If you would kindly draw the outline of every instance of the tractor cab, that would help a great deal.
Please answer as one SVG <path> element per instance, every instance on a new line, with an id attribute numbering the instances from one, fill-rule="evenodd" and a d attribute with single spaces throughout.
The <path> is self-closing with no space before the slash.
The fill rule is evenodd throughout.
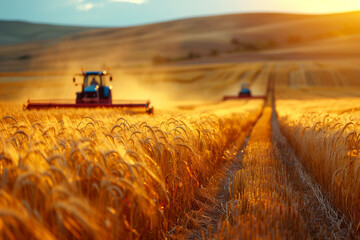
<path id="1" fill-rule="evenodd" d="M 76 103 L 103 103 L 110 104 L 112 103 L 111 90 L 107 83 L 108 78 L 112 82 L 112 77 L 105 71 L 85 71 L 79 75 L 83 76 L 82 91 L 76 93 Z M 75 77 L 73 80 L 75 84 Z"/>
<path id="2" fill-rule="evenodd" d="M 239 97 L 251 97 L 251 91 L 249 87 L 248 83 L 244 83 L 243 82 L 242 87 L 239 93 Z"/>

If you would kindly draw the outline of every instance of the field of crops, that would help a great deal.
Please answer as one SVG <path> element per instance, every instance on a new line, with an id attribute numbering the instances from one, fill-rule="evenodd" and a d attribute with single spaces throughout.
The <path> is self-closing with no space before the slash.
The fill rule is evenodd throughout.
<path id="1" fill-rule="evenodd" d="M 316 104 L 311 101 L 279 101 L 277 105 L 280 127 L 297 153 L 304 167 L 313 175 L 316 180 L 330 195 L 335 204 L 351 217 L 355 222 L 360 223 L 360 210 L 359 206 L 360 194 L 359 150 L 360 148 L 359 143 L 360 133 L 359 129 L 360 121 L 359 109 L 360 105 L 359 99 L 328 99 L 324 100 L 317 100 Z M 360 225 L 356 225 L 358 230 Z"/>
<path id="2" fill-rule="evenodd" d="M 155 99 L 172 108 L 156 108 L 153 115 L 116 110 L 63 110 L 23 111 L 19 105 L 12 103 L 0 103 L 0 239 L 360 239 L 360 172 L 359 168 L 360 110 L 360 82 L 357 78 L 359 62 L 350 60 L 341 62 L 330 61 L 258 62 L 251 63 L 172 67 L 160 70 L 123 72 L 122 78 L 137 81 L 134 87 L 164 89 L 173 98 Z M 249 83 L 254 95 L 267 95 L 267 100 L 246 100 L 219 102 L 223 94 L 236 94 L 243 82 Z M 193 99 L 193 104 L 179 101 Z M 120 81 L 113 88 L 120 88 Z"/>
<path id="3" fill-rule="evenodd" d="M 263 102 L 259 101 L 244 103 L 228 103 L 205 110 L 180 114 L 169 112 L 158 113 L 158 117 L 143 115 L 127 115 L 111 110 L 85 111 L 77 110 L 69 111 L 61 110 L 32 112 L 14 111 L 9 106 L 1 105 L 1 163 L 0 167 L 1 197 L 0 209 L 1 221 L 0 229 L 2 238 L 17 239 L 48 239 L 59 238 L 82 239 L 119 239 L 119 237 L 129 239 L 146 238 L 155 239 L 171 237 L 181 233 L 181 225 L 191 219 L 190 212 L 199 210 L 196 197 L 197 191 L 207 185 L 209 179 L 218 168 L 227 161 L 226 150 L 233 146 L 241 146 L 260 112 Z"/>

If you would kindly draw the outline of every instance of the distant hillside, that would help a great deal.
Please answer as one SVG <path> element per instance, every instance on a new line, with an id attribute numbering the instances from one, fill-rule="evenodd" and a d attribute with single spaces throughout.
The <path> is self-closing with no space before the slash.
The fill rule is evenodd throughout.
<path id="1" fill-rule="evenodd" d="M 15 44 L 36 41 L 43 40 L 56 39 L 66 35 L 76 34 L 77 33 L 91 29 L 92 28 L 84 27 L 62 26 L 54 25 L 40 24 L 36 24 L 19 21 L 0 21 L 0 45 Z"/>
<path id="2" fill-rule="evenodd" d="M 81 67 L 92 68 L 101 68 L 108 65 L 116 68 L 130 66 L 150 66 L 154 64 L 176 64 L 202 62 L 244 61 L 300 59 L 337 58 L 360 57 L 360 46 L 358 42 L 360 35 L 360 12 L 324 15 L 311 15 L 264 13 L 237 14 L 185 19 L 181 20 L 124 28 L 105 28 L 91 29 L 20 23 L 6 28 L 12 30 L 16 39 L 23 39 L 21 33 L 32 41 L 14 45 L 0 46 L 0 71 L 9 71 L 45 69 L 77 69 Z"/>

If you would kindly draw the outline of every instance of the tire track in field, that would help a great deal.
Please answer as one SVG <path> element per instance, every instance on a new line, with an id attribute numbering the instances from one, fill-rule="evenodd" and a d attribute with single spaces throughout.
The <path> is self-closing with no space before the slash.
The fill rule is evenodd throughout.
<path id="1" fill-rule="evenodd" d="M 301 199 L 300 203 L 301 203 L 300 213 L 305 221 L 307 231 L 312 238 L 313 239 L 359 239 L 352 230 L 352 226 L 346 222 L 346 217 L 341 211 L 334 208 L 328 195 L 323 193 L 320 187 L 312 178 L 303 167 L 292 148 L 283 134 L 282 134 L 278 123 L 275 104 L 275 87 L 276 71 L 269 75 L 268 98 L 268 104 L 271 104 L 272 110 L 271 126 L 272 130 L 272 136 L 271 143 L 273 146 L 273 157 L 282 164 L 285 168 L 291 187 L 298 195 Z"/>
<path id="2" fill-rule="evenodd" d="M 298 193 L 301 200 L 302 205 L 300 209 L 300 213 L 305 221 L 306 226 L 310 236 L 314 239 L 354 239 L 355 237 L 350 226 L 346 221 L 346 219 L 343 213 L 333 207 L 328 196 L 321 191 L 320 187 L 305 170 L 299 161 L 294 151 L 282 134 L 277 121 L 277 118 L 274 105 L 273 110 L 271 125 L 272 123 L 272 140 L 274 156 L 285 168 L 289 178 L 292 189 Z"/>
<path id="3" fill-rule="evenodd" d="M 234 157 L 219 171 L 217 175 L 213 177 L 209 184 L 209 188 L 204 190 L 202 194 L 206 195 L 205 196 L 203 203 L 207 205 L 207 207 L 198 219 L 196 219 L 199 225 L 199 228 L 193 229 L 191 231 L 185 239 L 201 239 L 208 235 L 210 231 L 211 232 L 217 232 L 218 224 L 222 217 L 226 212 L 227 203 L 230 201 L 230 197 L 231 187 L 236 172 L 243 166 L 241 161 L 245 154 L 244 150 L 247 145 L 253 129 L 253 127 L 249 134 L 245 139 L 243 146 L 239 149 L 236 150 L 232 149 L 232 151 L 236 151 L 235 157 Z M 253 125 L 255 126 L 261 117 L 263 112 L 263 109 Z"/>
<path id="4" fill-rule="evenodd" d="M 213 195 L 204 198 L 204 203 L 209 205 L 206 209 L 197 220 L 200 227 L 192 230 L 187 236 L 187 239 L 196 239 L 207 238 L 209 235 L 209 233 L 213 233 L 218 231 L 219 223 L 221 219 L 226 213 L 228 204 L 231 199 L 231 190 L 233 183 L 234 178 L 237 171 L 242 168 L 242 160 L 244 156 L 247 145 L 254 128 L 262 117 L 265 107 L 270 105 L 269 104 L 267 99 L 262 110 L 254 124 L 252 129 L 249 134 L 245 139 L 243 146 L 239 149 L 237 151 L 235 155 L 228 164 L 223 167 L 217 176 L 214 177 L 209 185 L 213 187 L 212 189 L 206 189 L 207 195 Z M 268 81 L 267 84 L 267 90 L 266 90 L 268 97 L 271 90 L 272 82 Z M 260 72 L 256 74 L 257 77 L 260 73 Z M 208 200 L 212 197 L 212 201 Z"/>
<path id="5" fill-rule="evenodd" d="M 295 200 L 289 201 L 293 204 L 297 202 L 295 209 L 299 209 L 301 223 L 296 223 L 303 227 L 303 233 L 299 232 L 299 228 L 282 233 L 282 238 L 285 239 L 291 235 L 306 239 L 310 238 L 313 239 L 360 239 L 352 232 L 352 226 L 347 223 L 344 214 L 333 207 L 328 196 L 323 193 L 317 183 L 312 180 L 309 174 L 305 171 L 285 137 L 281 133 L 277 120 L 274 97 L 275 73 L 270 74 L 267 89 L 267 100 L 261 113 L 249 135 L 251 135 L 259 120 L 264 113 L 265 108 L 272 108 L 271 120 L 268 124 L 271 129 L 271 136 L 270 140 L 272 158 L 281 166 L 279 174 L 283 174 L 291 193 L 294 198 L 299 198 L 298 202 Z M 231 202 L 231 193 L 234 179 L 236 172 L 243 168 L 242 160 L 247 153 L 244 151 L 248 145 L 248 137 L 243 146 L 232 160 L 231 163 L 224 167 L 219 175 L 213 179 L 214 185 L 217 185 L 214 199 L 208 209 L 197 219 L 199 223 L 200 227 L 194 230 L 188 235 L 188 239 L 194 239 L 209 238 L 209 234 L 216 234 L 223 225 L 221 225 L 221 220 L 228 212 L 228 207 Z"/>
<path id="6" fill-rule="evenodd" d="M 271 121 L 272 131 L 272 141 L 274 157 L 285 167 L 287 174 L 292 177 L 289 178 L 292 189 L 298 193 L 301 200 L 301 204 L 300 213 L 305 221 L 307 230 L 312 239 L 360 239 L 360 236 L 356 236 L 352 228 L 351 224 L 347 223 L 345 215 L 341 211 L 336 209 L 332 204 L 329 195 L 322 192 L 320 185 L 316 183 L 302 165 L 298 159 L 293 148 L 290 145 L 280 129 L 277 118 L 275 103 L 275 84 L 276 72 L 270 75 L 271 80 L 272 109 L 272 117 Z"/>
<path id="7" fill-rule="evenodd" d="M 212 236 L 206 236 L 210 239 L 306 239 L 310 239 L 308 231 L 304 227 L 304 220 L 299 213 L 299 199 L 289 184 L 288 175 L 280 163 L 273 156 L 272 133 L 271 119 L 272 115 L 272 80 L 270 77 L 268 99 L 261 118 L 255 126 L 251 135 L 242 160 L 242 168 L 236 174 L 232 186 L 231 198 L 227 205 L 227 211 L 219 225 L 218 231 L 212 233 Z"/>

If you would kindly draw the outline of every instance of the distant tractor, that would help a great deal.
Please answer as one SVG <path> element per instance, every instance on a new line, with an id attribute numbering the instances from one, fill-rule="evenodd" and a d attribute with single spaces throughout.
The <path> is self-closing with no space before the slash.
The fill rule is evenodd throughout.
<path id="1" fill-rule="evenodd" d="M 153 107 L 150 107 L 150 101 L 146 101 L 140 100 L 141 101 L 118 100 L 112 101 L 112 95 L 111 86 L 107 86 L 107 79 L 112 82 L 112 77 L 108 72 L 104 71 L 84 71 L 80 74 L 75 74 L 82 77 L 81 92 L 76 92 L 76 101 L 66 100 L 42 100 L 34 101 L 28 100 L 27 104 L 24 107 L 24 109 L 36 109 L 59 108 L 94 108 L 98 107 L 105 108 L 125 108 L 132 109 L 137 108 L 137 109 L 141 108 L 145 109 L 147 113 L 153 113 Z M 74 76 L 73 81 L 77 86 L 76 79 Z"/>
<path id="2" fill-rule="evenodd" d="M 253 96 L 252 94 L 248 83 L 243 83 L 241 86 L 241 90 L 239 92 L 237 96 L 225 96 L 223 97 L 223 101 L 230 100 L 241 100 L 248 99 L 246 100 L 255 99 L 266 99 L 266 96 Z"/>
<path id="3" fill-rule="evenodd" d="M 249 87 L 248 83 L 244 83 L 243 82 L 242 87 L 239 93 L 239 97 L 251 97 L 251 91 Z"/>

